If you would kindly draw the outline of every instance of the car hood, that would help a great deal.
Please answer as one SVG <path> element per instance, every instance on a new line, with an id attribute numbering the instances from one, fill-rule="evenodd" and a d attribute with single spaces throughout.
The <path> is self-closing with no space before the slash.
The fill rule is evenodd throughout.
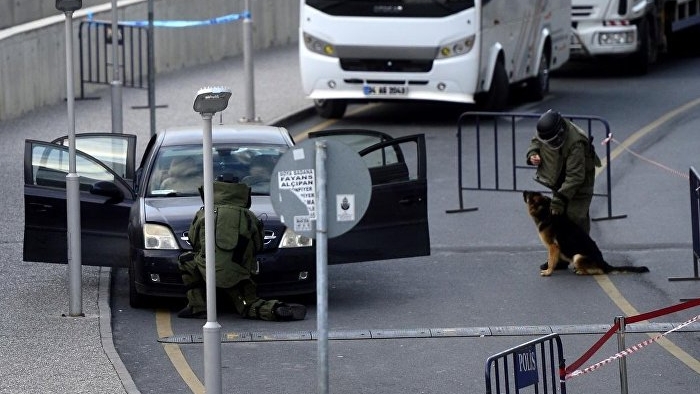
<path id="1" fill-rule="evenodd" d="M 179 238 L 188 229 L 196 213 L 203 205 L 201 198 L 197 196 L 191 197 L 168 197 L 145 199 L 145 218 L 146 222 L 157 223 L 167 224 L 175 233 Z M 251 210 L 259 217 L 265 221 L 270 220 L 279 220 L 278 216 L 275 212 L 269 196 L 252 196 L 252 201 Z"/>

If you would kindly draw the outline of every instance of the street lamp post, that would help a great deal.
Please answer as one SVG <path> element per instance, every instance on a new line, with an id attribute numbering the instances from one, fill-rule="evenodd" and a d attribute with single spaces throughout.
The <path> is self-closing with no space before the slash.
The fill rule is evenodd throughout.
<path id="1" fill-rule="evenodd" d="M 69 292 L 70 296 L 69 307 L 69 316 L 73 317 L 82 316 L 82 279 L 80 206 L 80 180 L 76 170 L 75 126 L 73 68 L 73 27 L 72 20 L 73 12 L 82 7 L 82 0 L 56 0 L 55 7 L 65 13 L 66 78 L 67 103 L 69 130 L 69 170 L 66 176 L 67 218 L 68 262 Z"/>
<path id="2" fill-rule="evenodd" d="M 119 44 L 121 37 L 118 25 L 118 21 L 117 0 L 111 0 L 112 14 L 111 36 L 112 48 L 112 78 L 111 87 L 112 121 L 112 133 L 123 133 L 122 84 L 120 75 L 119 48 Z"/>
<path id="3" fill-rule="evenodd" d="M 205 230 L 205 252 L 206 270 L 205 274 L 206 288 L 207 321 L 203 327 L 205 379 L 205 386 L 207 394 L 218 394 L 222 393 L 221 370 L 221 327 L 217 320 L 216 299 L 215 243 L 215 223 L 213 191 L 212 124 L 212 118 L 215 113 L 223 111 L 228 105 L 228 101 L 231 95 L 231 89 L 223 87 L 206 87 L 198 91 L 193 105 L 194 111 L 200 113 L 204 122 L 203 131 L 203 182 Z"/>
<path id="4" fill-rule="evenodd" d="M 248 13 L 243 20 L 243 52 L 244 68 L 245 82 L 244 86 L 245 108 L 245 115 L 240 118 L 239 122 L 244 123 L 262 123 L 261 117 L 255 115 L 254 78 L 253 51 L 253 25 L 251 8 L 250 4 L 250 0 L 245 0 L 244 5 L 245 9 Z"/>

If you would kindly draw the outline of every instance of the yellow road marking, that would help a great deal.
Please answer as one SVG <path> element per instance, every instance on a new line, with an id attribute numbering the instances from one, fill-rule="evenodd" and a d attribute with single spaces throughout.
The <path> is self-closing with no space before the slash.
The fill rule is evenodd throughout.
<path id="1" fill-rule="evenodd" d="M 205 385 L 199 380 L 187 361 L 178 344 L 165 343 L 163 347 L 169 359 L 183 380 L 188 386 L 194 394 L 205 394 Z M 156 325 L 159 338 L 173 336 L 171 321 L 171 314 L 168 310 L 156 310 Z"/>
<path id="2" fill-rule="evenodd" d="M 205 387 L 192 370 L 178 344 L 163 344 L 164 350 L 183 380 L 195 394 L 205 394 Z M 624 151 L 624 147 L 628 147 L 644 136 L 654 131 L 660 126 L 681 113 L 700 104 L 700 97 L 668 113 L 634 133 L 611 152 L 611 161 Z M 599 285 L 612 301 L 629 317 L 640 314 L 624 297 L 606 275 L 595 275 L 594 277 Z M 666 338 L 661 338 L 657 343 L 670 353 L 700 375 L 700 362 Z M 159 338 L 173 336 L 170 311 L 162 310 L 156 310 L 156 325 Z M 298 135 L 297 141 L 305 139 L 310 132 L 324 129 L 338 121 L 335 120 L 327 120 L 308 130 Z M 361 107 L 349 113 L 349 115 L 359 114 L 372 108 L 377 104 L 370 104 Z M 601 172 L 607 164 L 607 160 L 603 160 L 603 165 L 596 171 L 596 176 Z"/>
<path id="3" fill-rule="evenodd" d="M 608 296 L 626 316 L 635 316 L 640 314 L 625 298 L 611 281 L 608 275 L 593 275 L 596 281 Z M 700 374 L 700 361 L 699 361 L 666 338 L 664 336 L 655 342 L 671 354 L 677 358 L 698 374 Z M 658 335 L 658 333 L 648 333 L 647 335 L 652 338 Z"/>
<path id="4" fill-rule="evenodd" d="M 634 133 L 619 144 L 611 153 L 611 161 L 613 160 L 633 144 L 645 136 L 655 131 L 661 126 L 680 114 L 696 106 L 700 105 L 700 98 L 697 98 L 665 114 L 649 124 Z M 630 316 L 638 315 L 639 313 L 614 285 L 608 275 L 596 275 L 595 278 L 600 287 L 625 315 Z M 667 351 L 697 373 L 700 374 L 700 361 L 699 361 L 666 338 L 660 338 L 657 343 Z M 602 172 L 607 164 L 607 160 L 603 160 L 603 165 L 596 172 L 596 177 Z M 659 334 L 647 334 L 652 337 Z"/>
<path id="5" fill-rule="evenodd" d="M 325 129 L 339 121 L 336 119 L 328 119 L 315 126 L 296 135 L 294 139 L 296 143 L 297 142 L 308 138 L 308 134 L 315 131 L 319 131 Z M 363 105 L 347 113 L 347 116 L 350 116 L 363 113 L 379 105 L 379 103 L 368 103 L 370 104 Z"/>
<path id="6" fill-rule="evenodd" d="M 697 98 L 667 113 L 634 133 L 619 144 L 616 148 L 611 151 L 610 160 L 613 160 L 633 144 L 643 137 L 658 129 L 662 125 L 668 122 L 675 117 L 684 112 L 700 104 L 700 98 Z M 607 164 L 607 160 L 603 158 L 601 167 L 596 170 L 596 177 L 603 171 Z"/>

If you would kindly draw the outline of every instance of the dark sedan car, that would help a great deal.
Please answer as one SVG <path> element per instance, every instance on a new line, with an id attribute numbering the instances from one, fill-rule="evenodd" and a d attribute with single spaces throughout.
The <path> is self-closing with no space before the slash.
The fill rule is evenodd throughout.
<path id="1" fill-rule="evenodd" d="M 161 131 L 149 140 L 139 166 L 135 165 L 136 137 L 131 134 L 87 133 L 76 135 L 76 169 L 80 179 L 81 227 L 81 260 L 84 265 L 128 267 L 130 304 L 134 307 L 142 306 L 152 296 L 185 296 L 176 258 L 190 248 L 187 231 L 195 213 L 203 204 L 198 189 L 202 182 L 202 165 L 213 165 L 214 176 L 234 177 L 250 186 L 252 191 L 252 209 L 264 222 L 265 248 L 257 257 L 259 292 L 266 296 L 313 293 L 315 289 L 315 247 L 312 239 L 296 234 L 283 224 L 273 209 L 270 198 L 270 179 L 276 162 L 294 143 L 286 129 L 272 126 L 238 125 L 234 126 L 215 126 L 213 130 L 213 163 L 203 163 L 201 128 L 193 127 Z M 352 230 L 328 241 L 328 264 L 425 255 L 430 253 L 427 214 L 427 188 L 425 164 L 425 143 L 422 135 L 394 139 L 383 133 L 366 130 L 335 130 L 311 134 L 312 138 L 336 138 L 353 147 L 367 163 L 372 181 L 372 195 L 367 212 Z M 63 137 L 51 142 L 27 140 L 25 144 L 25 214 L 24 261 L 67 263 L 66 179 L 69 159 L 68 138 Z M 396 245 L 399 235 L 403 245 Z"/>

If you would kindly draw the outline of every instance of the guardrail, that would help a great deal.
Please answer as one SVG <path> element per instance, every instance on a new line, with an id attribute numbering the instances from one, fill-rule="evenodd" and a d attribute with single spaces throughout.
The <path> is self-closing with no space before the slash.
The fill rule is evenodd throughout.
<path id="1" fill-rule="evenodd" d="M 500 394 L 519 393 L 521 389 L 533 386 L 535 393 L 549 394 L 566 393 L 566 388 L 564 376 L 565 364 L 561 339 L 558 334 L 554 333 L 522 344 L 489 357 L 486 362 L 485 371 L 486 394 Z"/>
<path id="2" fill-rule="evenodd" d="M 700 218 L 699 214 L 700 208 L 700 177 L 697 172 L 693 167 L 690 167 L 689 172 L 690 205 L 691 215 L 692 237 L 693 268 L 694 274 L 692 277 L 673 277 L 667 279 L 670 281 L 700 281 L 699 269 L 700 249 Z"/>
<path id="3" fill-rule="evenodd" d="M 625 336 L 627 324 L 641 322 L 669 314 L 700 306 L 700 297 L 685 302 L 649 312 L 627 317 L 619 316 L 615 318 L 614 323 L 606 333 L 588 350 L 578 359 L 565 368 L 560 375 L 566 380 L 593 372 L 617 360 L 619 364 L 620 378 L 620 394 L 628 394 L 627 357 L 658 341 L 669 334 L 682 330 L 695 324 L 700 320 L 700 314 L 694 317 L 661 333 L 630 347 L 625 347 Z M 618 344 L 618 353 L 601 361 L 582 369 L 579 369 L 592 355 L 596 353 L 613 334 L 617 334 Z"/>
<path id="4" fill-rule="evenodd" d="M 535 190 L 543 187 L 530 179 L 527 187 L 522 187 L 524 182 L 519 178 L 519 171 L 535 171 L 535 166 L 518 165 L 525 162 L 525 155 L 535 128 L 536 121 L 542 115 L 536 113 L 487 112 L 465 112 L 458 118 L 457 143 L 458 197 L 460 208 L 445 211 L 451 213 L 473 211 L 479 208 L 473 207 L 465 208 L 463 192 L 468 190 L 521 192 L 525 190 Z M 610 124 L 603 118 L 595 116 L 562 114 L 562 116 L 571 120 L 587 132 L 591 138 L 595 132 L 602 136 L 601 141 L 610 136 Z M 613 215 L 612 204 L 610 149 L 609 144 L 605 144 L 605 158 L 603 166 L 606 181 L 604 193 L 593 193 L 597 197 L 605 197 L 607 201 L 607 216 L 591 219 L 595 221 L 624 218 L 628 215 Z M 463 129 L 467 120 L 471 120 L 469 126 L 474 128 L 474 149 L 473 153 L 474 167 L 468 170 L 465 166 L 465 154 L 463 138 Z M 482 146 L 488 144 L 493 148 L 490 156 L 482 155 Z M 510 132 L 504 139 L 501 133 L 502 128 Z M 490 136 L 482 131 L 490 126 Z M 506 170 L 501 169 L 502 163 L 506 163 Z M 520 127 L 515 126 L 521 122 L 526 126 Z M 487 183 L 486 176 L 492 176 Z"/>
<path id="5" fill-rule="evenodd" d="M 112 57 L 112 45 L 114 45 L 114 36 L 112 30 L 112 22 L 95 20 L 80 22 L 78 35 L 79 41 L 79 54 L 80 92 L 79 99 L 88 99 L 85 94 L 85 84 L 101 84 L 108 85 L 112 82 L 110 72 L 115 61 Z M 120 59 L 116 59 L 116 63 L 119 67 L 123 86 L 143 89 L 148 88 L 148 65 L 146 60 L 148 55 L 147 27 L 137 26 L 126 26 L 119 23 L 116 44 L 119 48 Z"/>
<path id="6" fill-rule="evenodd" d="M 552 333 L 545 336 L 522 344 L 491 356 L 486 361 L 485 372 L 486 394 L 503 394 L 518 393 L 527 388 L 527 392 L 562 394 L 566 393 L 566 381 L 572 378 L 584 376 L 618 360 L 620 373 L 620 394 L 627 394 L 628 390 L 626 359 L 633 354 L 642 350 L 672 333 L 681 331 L 692 332 L 699 330 L 700 315 L 695 316 L 680 324 L 668 323 L 643 323 L 649 320 L 700 306 L 700 297 L 685 302 L 656 310 L 627 317 L 615 316 L 614 323 L 583 355 L 567 366 L 565 362 L 560 334 Z M 584 368 L 580 368 L 613 336 L 617 334 L 618 352 L 612 356 Z M 625 334 L 656 331 L 651 325 L 665 332 L 655 334 L 648 339 L 629 347 L 625 346 Z"/>

